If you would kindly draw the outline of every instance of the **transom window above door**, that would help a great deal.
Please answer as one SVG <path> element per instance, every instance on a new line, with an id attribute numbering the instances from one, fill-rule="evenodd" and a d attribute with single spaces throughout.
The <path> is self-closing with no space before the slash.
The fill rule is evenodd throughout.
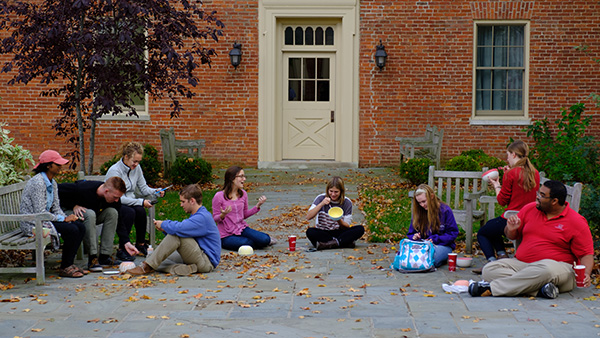
<path id="1" fill-rule="evenodd" d="M 284 31 L 284 45 L 309 46 L 327 45 L 334 46 L 334 30 L 332 27 L 310 26 L 287 26 Z"/>
<path id="2" fill-rule="evenodd" d="M 330 59 L 317 57 L 289 57 L 288 68 L 288 101 L 330 101 Z"/>
<path id="3" fill-rule="evenodd" d="M 474 92 L 475 100 L 474 104 L 475 116 L 517 117 L 525 115 L 527 78 L 527 43 L 526 24 L 486 24 L 476 24 L 474 59 L 475 67 Z"/>

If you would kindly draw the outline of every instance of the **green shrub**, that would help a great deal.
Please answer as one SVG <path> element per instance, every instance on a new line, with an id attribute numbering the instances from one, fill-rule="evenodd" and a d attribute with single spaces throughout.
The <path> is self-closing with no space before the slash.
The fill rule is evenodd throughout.
<path id="1" fill-rule="evenodd" d="M 34 164 L 34 161 L 30 152 L 19 145 L 11 145 L 15 138 L 11 138 L 7 135 L 11 132 L 4 128 L 5 123 L 0 123 L 0 186 L 7 185 L 23 181 L 26 175 L 30 165 Z"/>
<path id="2" fill-rule="evenodd" d="M 154 186 L 156 182 L 160 179 L 160 174 L 162 171 L 162 164 L 158 157 L 158 150 L 153 146 L 147 143 L 144 147 L 144 152 L 142 160 L 139 165 L 142 167 L 145 179 L 150 186 Z"/>
<path id="3" fill-rule="evenodd" d="M 148 185 L 153 186 L 160 177 L 160 174 L 162 170 L 162 166 L 161 162 L 158 158 L 158 153 L 157 149 L 153 146 L 149 144 L 145 144 L 143 147 L 144 151 L 143 157 L 140 163 L 144 174 L 144 177 Z M 106 162 L 102 164 L 99 170 L 102 175 L 105 175 L 109 168 L 120 160 L 122 154 L 118 152 L 113 158 Z"/>
<path id="4" fill-rule="evenodd" d="M 204 160 L 199 158 L 178 157 L 171 167 L 169 172 L 169 176 L 173 184 L 184 185 L 199 183 L 209 183 L 212 179 L 212 168 L 211 164 Z"/>
<path id="5" fill-rule="evenodd" d="M 598 165 L 599 153 L 597 144 L 593 136 L 585 135 L 585 129 L 591 124 L 591 117 L 582 117 L 585 107 L 583 103 L 572 105 L 569 109 L 561 108 L 561 117 L 555 121 L 556 128 L 551 128 L 547 118 L 536 121 L 525 129 L 527 136 L 534 138 L 535 144 L 532 148 L 530 159 L 537 169 L 545 172 L 547 177 L 564 182 L 580 181 L 584 183 L 593 182 L 598 175 Z"/>
<path id="6" fill-rule="evenodd" d="M 417 185 L 423 183 L 427 183 L 428 179 L 428 169 L 432 162 L 430 159 L 422 158 L 413 158 L 401 163 L 399 169 L 401 177 L 407 180 L 410 184 Z"/>
<path id="7" fill-rule="evenodd" d="M 481 167 L 477 161 L 471 157 L 463 155 L 459 155 L 449 160 L 446 164 L 445 170 L 454 171 L 480 171 Z"/>
<path id="8" fill-rule="evenodd" d="M 600 230 L 600 186 L 597 185 L 595 186 L 591 184 L 586 184 L 583 189 L 581 199 L 580 210 L 580 214 L 586 218 L 592 231 L 594 235 Z"/>
<path id="9" fill-rule="evenodd" d="M 473 158 L 480 166 L 482 168 L 486 167 L 490 169 L 495 168 L 502 167 L 507 164 L 502 160 L 496 157 L 486 154 L 483 150 L 479 149 L 470 149 L 472 150 L 462 151 L 461 155 Z"/>

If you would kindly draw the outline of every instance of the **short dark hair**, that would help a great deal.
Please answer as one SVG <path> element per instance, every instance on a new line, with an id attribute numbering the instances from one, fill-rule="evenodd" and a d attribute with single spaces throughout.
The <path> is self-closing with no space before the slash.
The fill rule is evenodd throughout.
<path id="1" fill-rule="evenodd" d="M 52 162 L 48 162 L 44 163 L 40 163 L 35 169 L 34 167 L 33 171 L 36 175 L 37 174 L 44 172 L 44 173 L 48 171 L 50 165 L 54 163 Z"/>
<path id="2" fill-rule="evenodd" d="M 558 202 L 560 206 L 564 205 L 566 200 L 567 194 L 567 190 L 564 184 L 558 181 L 554 180 L 549 180 L 543 183 L 543 185 L 548 188 L 549 188 L 550 192 L 550 198 L 554 199 L 554 198 L 558 199 Z"/>
<path id="3" fill-rule="evenodd" d="M 108 178 L 105 182 L 106 186 L 110 189 L 113 189 L 119 191 L 124 194 L 126 193 L 126 187 L 125 182 L 121 178 L 117 176 L 115 176 Z"/>
<path id="4" fill-rule="evenodd" d="M 188 199 L 193 199 L 197 202 L 196 203 L 201 205 L 203 196 L 202 191 L 199 185 L 197 184 L 190 184 L 185 187 L 180 191 L 179 195 L 184 198 L 190 200 Z"/>

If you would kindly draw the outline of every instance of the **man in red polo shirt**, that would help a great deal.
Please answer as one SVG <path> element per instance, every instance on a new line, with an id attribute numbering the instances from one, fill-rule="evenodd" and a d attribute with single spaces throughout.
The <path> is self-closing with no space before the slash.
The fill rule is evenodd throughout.
<path id="1" fill-rule="evenodd" d="M 512 240 L 519 239 L 523 240 L 516 251 L 515 257 L 491 262 L 485 265 L 482 273 L 484 281 L 471 283 L 469 290 L 470 296 L 515 296 L 519 295 L 538 296 L 553 299 L 557 297 L 559 292 L 570 292 L 576 285 L 573 263 L 585 265 L 585 287 L 592 285 L 590 276 L 593 265 L 593 242 L 590 230 L 586 219 L 571 208 L 566 201 L 567 192 L 564 185 L 557 181 L 546 181 L 538 191 L 536 201 L 523 207 L 517 215 L 509 218 L 505 230 L 506 237 Z"/>

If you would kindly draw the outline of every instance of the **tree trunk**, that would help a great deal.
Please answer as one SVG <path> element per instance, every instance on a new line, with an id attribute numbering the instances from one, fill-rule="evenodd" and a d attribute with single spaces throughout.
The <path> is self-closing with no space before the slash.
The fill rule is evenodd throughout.
<path id="1" fill-rule="evenodd" d="M 78 100 L 76 103 L 76 113 L 78 130 L 79 134 L 78 139 L 80 163 L 80 170 L 84 171 L 84 174 L 86 174 L 85 169 L 85 154 L 84 135 L 84 131 L 83 118 L 81 110 L 80 102 Z"/>
<path id="2" fill-rule="evenodd" d="M 90 138 L 90 147 L 89 156 L 88 173 L 92 174 L 93 172 L 94 155 L 95 145 L 95 131 L 97 119 L 94 112 L 92 115 L 91 119 Z"/>

